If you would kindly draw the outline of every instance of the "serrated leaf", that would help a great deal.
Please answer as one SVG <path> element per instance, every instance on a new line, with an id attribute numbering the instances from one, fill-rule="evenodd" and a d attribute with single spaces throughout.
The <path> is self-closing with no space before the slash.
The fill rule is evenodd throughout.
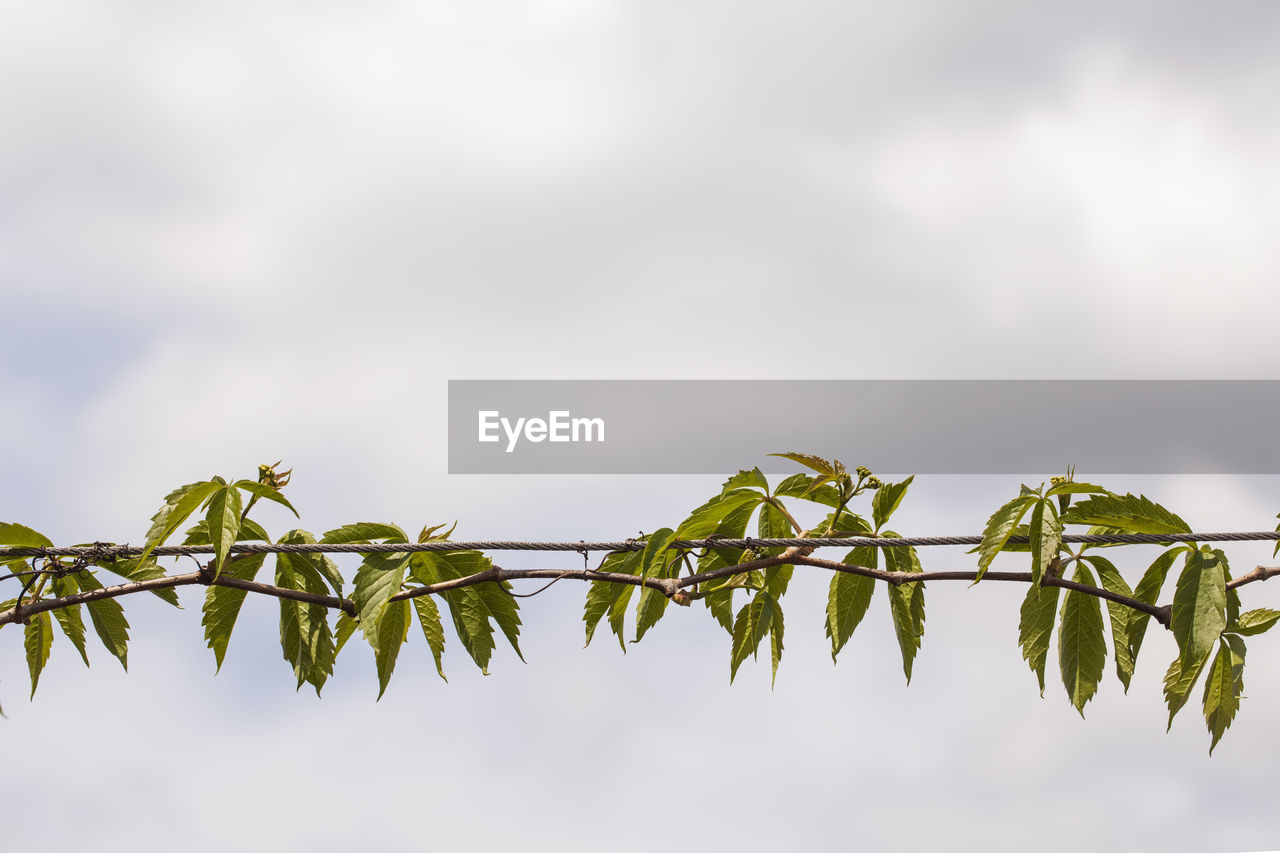
<path id="1" fill-rule="evenodd" d="M 358 629 L 358 622 L 343 610 L 339 615 L 335 627 L 335 657 L 340 652 L 350 638 Z"/>
<path id="2" fill-rule="evenodd" d="M 1219 647 L 1206 680 L 1203 701 L 1204 713 L 1208 729 L 1212 737 L 1210 755 L 1233 720 L 1243 694 L 1243 671 L 1245 660 L 1245 644 L 1239 637 L 1227 636 L 1219 640 Z"/>
<path id="3" fill-rule="evenodd" d="M 1110 624 L 1117 676 L 1127 694 L 1134 669 L 1134 663 L 1129 642 L 1129 620 L 1135 612 L 1125 605 L 1108 599 L 1106 603 Z M 1097 570 L 1099 581 L 1104 589 L 1117 594 L 1132 598 L 1133 592 L 1114 565 L 1108 559 L 1095 555 L 1091 555 L 1083 558 Z"/>
<path id="4" fill-rule="evenodd" d="M 202 623 L 204 627 L 206 644 L 215 653 L 216 671 L 220 671 L 232 631 L 247 593 L 243 590 L 220 586 L 209 585 L 202 608 Z M 228 561 L 222 574 L 241 580 L 253 580 L 266 559 L 264 554 L 240 555 Z"/>
<path id="5" fill-rule="evenodd" d="M 1206 550 L 1190 551 L 1178 580 L 1172 607 L 1170 626 L 1180 649 L 1180 658 L 1184 668 L 1204 658 L 1210 653 L 1226 626 L 1226 593 L 1223 567 L 1217 553 Z"/>
<path id="6" fill-rule="evenodd" d="M 427 595 L 420 595 L 411 599 L 418 616 L 419 622 L 434 659 L 438 673 L 443 680 L 447 681 L 442 664 L 442 659 L 445 643 L 445 637 L 442 623 L 438 608 L 431 596 Z"/>
<path id="7" fill-rule="evenodd" d="M 644 549 L 641 553 L 641 577 L 669 577 L 678 555 L 667 550 L 668 546 L 675 538 L 675 532 L 670 528 L 665 527 L 656 531 L 647 538 Z"/>
<path id="8" fill-rule="evenodd" d="M 839 491 L 835 487 L 828 485 L 821 485 L 820 478 L 801 473 L 797 473 L 783 480 L 774 491 L 774 498 L 787 497 L 794 497 L 835 508 L 841 503 Z"/>
<path id="9" fill-rule="evenodd" d="M 471 588 L 520 660 L 525 662 L 519 645 L 520 622 L 518 600 L 510 595 L 511 585 L 505 581 L 501 583 L 486 583 Z M 492 561 L 480 552 L 470 551 L 466 552 L 451 552 L 441 555 L 454 569 L 458 577 L 463 577 L 492 569 Z"/>
<path id="10" fill-rule="evenodd" d="M 1024 493 L 1008 502 L 990 516 L 983 535 L 983 540 L 977 549 L 980 556 L 976 581 L 980 581 L 996 556 L 1005 546 L 1017 525 L 1030 507 L 1035 503 L 1037 496 Z"/>
<path id="11" fill-rule="evenodd" d="M 924 629 L 925 615 L 923 582 L 909 582 L 898 585 L 889 585 L 888 594 L 895 630 L 901 652 L 904 674 L 909 685 L 915 656 L 921 646 Z M 915 549 L 911 547 L 884 547 L 883 549 L 887 571 L 920 573 L 922 569 Z"/>
<path id="12" fill-rule="evenodd" d="M 1171 728 L 1172 722 L 1177 713 L 1185 704 L 1192 688 L 1209 659 L 1209 654 L 1207 653 L 1190 667 L 1184 667 L 1180 658 L 1175 659 L 1168 668 L 1164 681 L 1164 693 L 1167 706 L 1170 712 L 1167 729 Z"/>
<path id="13" fill-rule="evenodd" d="M 298 689 L 304 683 L 311 683 L 319 696 L 325 682 L 332 675 L 336 653 L 328 618 L 328 609 L 325 605 L 281 598 L 280 603 L 281 617 L 280 624 L 282 654 L 294 670 Z M 277 554 L 275 584 L 280 587 L 305 591 L 315 595 L 328 595 L 330 590 L 325 578 L 324 555 L 282 552 Z M 286 544 L 299 544 L 309 537 L 302 531 L 294 531 L 281 540 Z"/>
<path id="14" fill-rule="evenodd" d="M 830 531 L 830 536 L 871 536 L 873 532 L 871 526 L 864 518 L 845 510 L 840 512 L 838 518 L 836 513 L 829 513 L 815 529 L 817 531 Z"/>
<path id="15" fill-rule="evenodd" d="M 122 606 L 113 599 L 103 599 L 96 601 L 90 601 L 85 604 L 96 632 L 106 649 L 121 662 L 127 672 L 127 647 L 129 639 L 129 624 L 125 618 Z M 77 583 L 82 591 L 101 589 L 102 585 L 90 572 L 84 572 L 76 575 Z"/>
<path id="16" fill-rule="evenodd" d="M 798 463 L 828 478 L 835 479 L 844 471 L 837 470 L 836 463 L 829 461 L 815 455 L 795 452 L 771 453 L 770 456 L 782 457 Z"/>
<path id="17" fill-rule="evenodd" d="M 764 502 L 760 508 L 760 513 L 757 519 L 757 535 L 761 538 L 788 538 L 798 535 L 798 531 L 794 530 L 785 513 L 772 502 Z M 777 556 L 783 552 L 785 548 L 777 546 L 758 549 L 764 556 Z"/>
<path id="18" fill-rule="evenodd" d="M 765 498 L 757 491 L 743 489 L 716 496 L 695 510 L 675 530 L 675 539 L 702 539 L 713 535 L 737 538 L 742 536 L 748 521 L 755 509 Z"/>
<path id="19" fill-rule="evenodd" d="M 81 604 L 54 609 L 53 614 L 62 632 L 77 650 L 86 666 L 89 666 L 86 644 L 86 632 L 80 610 Z M 73 574 L 62 577 L 54 577 L 51 581 L 51 586 L 54 597 L 62 598 L 80 591 Z"/>
<path id="20" fill-rule="evenodd" d="M 784 622 L 782 610 L 775 600 L 772 617 L 769 624 L 772 674 L 771 673 L 771 688 L 776 685 L 776 676 L 783 650 L 783 644 Z"/>
<path id="21" fill-rule="evenodd" d="M 750 470 L 742 470 L 727 480 L 722 487 L 722 494 L 738 489 L 745 488 L 759 489 L 763 492 L 768 493 L 768 481 L 764 474 L 757 467 Z"/>
<path id="22" fill-rule="evenodd" d="M 332 675 L 336 656 L 336 650 L 331 630 L 327 619 L 327 609 L 324 605 L 280 599 L 281 617 L 280 621 L 281 645 L 284 658 L 293 668 L 299 690 L 303 683 L 311 683 L 319 697 L 326 680 Z"/>
<path id="23" fill-rule="evenodd" d="M 287 557 L 294 571 L 300 571 L 299 566 L 304 564 L 323 578 L 335 595 L 339 597 L 343 595 L 343 579 L 335 563 L 328 555 L 320 553 L 289 553 Z M 279 538 L 279 544 L 315 544 L 316 540 L 313 534 L 306 530 L 296 529 L 287 532 Z M 283 552 L 280 556 L 286 556 Z"/>
<path id="24" fill-rule="evenodd" d="M 1280 612 L 1269 608 L 1259 608 L 1241 613 L 1237 621 L 1229 630 L 1241 635 L 1250 636 L 1264 633 L 1280 621 Z"/>
<path id="25" fill-rule="evenodd" d="M 599 621 L 608 613 L 624 588 L 630 589 L 624 584 L 600 581 L 592 581 L 587 593 L 583 619 L 586 624 L 586 639 L 583 647 L 589 646 Z M 597 571 L 633 575 L 638 573 L 642 564 L 643 552 L 638 552 L 610 553 L 603 560 Z"/>
<path id="26" fill-rule="evenodd" d="M 518 644 L 520 622 L 516 602 L 506 591 L 510 586 L 503 581 L 502 587 L 489 583 L 447 591 L 441 594 L 449 608 L 455 629 L 461 643 L 484 674 L 488 674 L 488 665 L 495 646 L 491 621 L 501 629 L 517 654 L 523 660 Z M 414 578 L 428 585 L 439 581 L 470 576 L 492 568 L 492 563 L 481 552 L 415 553 L 412 565 Z"/>
<path id="27" fill-rule="evenodd" d="M 42 671 L 50 655 L 53 635 L 51 617 L 46 611 L 30 616 L 24 628 L 24 647 L 31 680 L 31 696 L 33 697 Z"/>
<path id="28" fill-rule="evenodd" d="M 771 622 L 777 609 L 774 600 L 765 592 L 758 592 L 739 612 L 734 625 L 731 659 L 731 684 L 739 667 L 748 655 L 754 656 L 757 652 L 760 644 L 769 633 Z"/>
<path id="29" fill-rule="evenodd" d="M 403 529 L 397 525 L 372 522 L 360 522 L 343 526 L 325 532 L 321 540 L 325 544 L 345 544 L 370 541 L 382 539 L 392 542 L 408 542 L 408 538 Z"/>
<path id="30" fill-rule="evenodd" d="M 273 501 L 289 509 L 296 517 L 300 518 L 297 511 L 278 489 L 267 484 L 255 481 L 242 479 L 232 484 L 233 487 L 249 492 L 257 497 Z"/>
<path id="31" fill-rule="evenodd" d="M 1041 697 L 1044 695 L 1046 662 L 1058 609 L 1059 587 L 1031 585 L 1020 608 L 1019 641 L 1023 657 L 1037 677 Z"/>
<path id="32" fill-rule="evenodd" d="M 636 635 L 633 642 L 639 642 L 643 637 L 663 616 L 669 603 L 667 596 L 660 591 L 650 587 L 642 587 L 636 611 Z"/>
<path id="33" fill-rule="evenodd" d="M 1070 507 L 1063 517 L 1063 523 L 1095 525 L 1125 532 L 1153 534 L 1178 533 L 1191 533 L 1190 527 L 1180 517 L 1144 496 L 1106 494 L 1093 497 Z"/>
<path id="34" fill-rule="evenodd" d="M 379 631 L 374 649 L 376 666 L 379 682 L 378 700 L 384 694 L 395 666 L 400 649 L 407 640 L 409 620 L 409 602 L 403 599 L 391 603 L 385 608 L 379 621 Z"/>
<path id="35" fill-rule="evenodd" d="M 216 491 L 223 488 L 225 484 L 215 479 L 188 484 L 178 488 L 168 494 L 165 503 L 152 518 L 152 523 L 147 533 L 144 549 L 138 559 L 145 560 L 154 548 L 164 543 L 187 519 L 198 508 Z"/>
<path id="36" fill-rule="evenodd" d="M 380 633 L 379 621 L 392 596 L 400 591 L 410 567 L 411 562 L 417 555 L 406 553 L 370 553 L 365 555 L 354 579 L 354 589 L 352 599 L 357 609 L 357 618 L 363 635 L 376 651 Z"/>
<path id="37" fill-rule="evenodd" d="M 1063 683 L 1073 705 L 1083 718 L 1083 707 L 1094 695 L 1105 668 L 1106 652 L 1101 608 L 1098 597 L 1069 589 L 1064 595 L 1059 632 L 1059 660 Z M 1082 564 L 1078 564 L 1072 579 L 1077 584 L 1096 586 L 1092 573 Z"/>
<path id="38" fill-rule="evenodd" d="M 744 548 L 736 547 L 707 547 L 698 559 L 697 564 L 699 572 L 711 571 L 738 564 L 756 557 Z M 717 527 L 713 535 L 719 538 L 744 538 L 747 534 L 747 529 L 751 519 L 756 513 L 758 508 L 769 505 L 761 503 L 743 505 L 730 512 Z"/>
<path id="39" fill-rule="evenodd" d="M 1028 546 L 1032 556 L 1031 570 L 1033 584 L 1039 584 L 1047 568 L 1058 555 L 1062 539 L 1062 525 L 1058 518 L 1056 507 L 1047 497 L 1035 502 L 1028 528 Z"/>
<path id="40" fill-rule="evenodd" d="M 718 623 L 732 636 L 734 619 L 734 615 L 732 611 L 734 587 L 724 587 L 710 592 L 703 598 L 704 604 Z"/>
<path id="41" fill-rule="evenodd" d="M 876 587 L 875 578 L 843 572 L 835 572 L 830 583 L 827 608 L 826 633 L 831 642 L 833 663 L 837 660 L 837 655 L 847 643 L 867 612 Z M 855 565 L 867 568 L 876 568 L 878 564 L 878 549 L 866 547 L 852 549 L 841 562 L 847 565 Z"/>
<path id="42" fill-rule="evenodd" d="M 1080 482 L 1062 482 L 1051 486 L 1045 493 L 1045 497 L 1051 497 L 1060 495 L 1079 494 L 1083 493 L 1109 495 L 1109 491 L 1103 487 L 1092 484 Z"/>
<path id="43" fill-rule="evenodd" d="M 875 492 L 872 502 L 875 530 L 879 531 L 888 520 L 892 514 L 900 505 L 915 475 L 913 475 L 898 483 L 887 483 Z"/>

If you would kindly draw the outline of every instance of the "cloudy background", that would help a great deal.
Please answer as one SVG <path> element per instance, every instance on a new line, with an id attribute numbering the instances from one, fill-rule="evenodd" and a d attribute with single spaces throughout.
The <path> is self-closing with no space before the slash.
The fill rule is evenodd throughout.
<path id="1" fill-rule="evenodd" d="M 1280 221 L 1280 67 L 1276 4 L 924 2 L 906 4 L 511 2 L 138 3 L 6 4 L 0 11 L 0 390 L 0 518 L 30 524 L 59 541 L 142 540 L 149 517 L 172 486 L 281 459 L 296 470 L 289 494 L 314 531 L 366 518 L 417 526 L 457 520 L 465 538 L 615 538 L 673 523 L 720 485 L 708 477 L 451 477 L 446 474 L 446 380 L 469 378 L 1275 378 L 1275 224 Z M 826 577 L 801 577 L 789 598 L 786 659 L 771 693 L 766 665 L 747 666 L 729 688 L 727 637 L 698 609 L 675 612 L 625 657 L 605 637 L 581 649 L 581 588 L 565 583 L 524 605 L 526 665 L 502 650 L 483 679 L 451 642 L 444 685 L 415 637 L 380 703 L 369 652 L 353 643 L 322 700 L 293 690 L 270 601 L 248 602 L 220 676 L 202 642 L 196 593 L 177 612 L 150 598 L 125 601 L 135 637 L 127 676 L 99 648 L 88 671 L 61 640 L 31 704 L 17 631 L 0 641 L 6 844 L 133 851 L 186 848 L 570 850 L 869 848 L 1254 850 L 1280 847 L 1270 791 L 1278 750 L 1269 721 L 1280 711 L 1280 648 L 1270 635 L 1252 641 L 1243 712 L 1211 760 L 1196 696 L 1167 735 L 1159 681 L 1174 644 L 1153 632 L 1127 698 L 1110 672 L 1082 722 L 1053 679 L 1043 700 L 1016 647 L 1019 589 L 931 585 L 927 633 L 911 687 L 905 687 L 882 595 L 834 669 L 821 630 Z M 1203 529 L 1269 529 L 1280 506 L 1275 477 L 1109 477 L 1107 486 L 1150 493 Z M 903 533 L 972 533 L 1017 487 L 1016 478 L 920 476 L 898 518 Z M 1229 548 L 1238 572 L 1271 559 L 1267 545 Z M 928 551 L 926 567 L 969 566 L 970 556 Z M 572 565 L 577 558 L 509 556 L 504 565 Z M 808 448 L 859 464 L 858 447 Z M 1269 603 L 1271 589 L 1251 587 L 1246 602 Z M 787 401 L 744 400 L 741 413 Z"/>

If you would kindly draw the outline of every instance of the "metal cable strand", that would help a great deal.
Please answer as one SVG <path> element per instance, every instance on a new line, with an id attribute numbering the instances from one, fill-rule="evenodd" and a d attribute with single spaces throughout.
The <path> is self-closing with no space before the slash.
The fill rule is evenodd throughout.
<path id="1" fill-rule="evenodd" d="M 621 541 L 538 542 L 534 541 L 441 541 L 420 543 L 390 542 L 368 543 L 236 543 L 229 548 L 232 554 L 308 553 L 351 553 L 355 554 L 478 551 L 617 552 L 640 551 L 646 547 L 643 538 Z M 983 536 L 901 537 L 726 538 L 675 540 L 668 547 L 687 549 L 715 548 L 826 547 L 909 547 L 980 545 Z M 1164 544 L 1177 542 L 1256 541 L 1280 541 L 1280 531 L 1143 534 L 1068 534 L 1061 537 L 1064 543 L 1114 544 Z M 34 547 L 0 546 L 0 559 L 42 557 L 77 557 L 89 562 L 139 557 L 145 549 L 139 546 L 96 544 L 84 546 L 38 548 Z M 214 554 L 213 545 L 195 546 L 162 546 L 152 549 L 151 555 L 158 557 Z M 1027 544 L 1028 536 L 1010 536 L 1010 544 Z"/>

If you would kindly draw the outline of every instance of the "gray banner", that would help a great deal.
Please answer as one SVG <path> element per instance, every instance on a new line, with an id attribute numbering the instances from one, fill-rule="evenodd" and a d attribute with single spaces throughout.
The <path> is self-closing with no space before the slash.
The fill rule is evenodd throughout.
<path id="1" fill-rule="evenodd" d="M 449 382 L 449 473 L 454 474 L 724 474 L 757 465 L 770 474 L 794 470 L 795 464 L 766 454 L 798 450 L 893 474 L 1055 474 L 1072 464 L 1082 473 L 1280 474 L 1280 380 L 1107 381 L 1087 380 L 933 380 L 587 381 L 455 380 Z"/>

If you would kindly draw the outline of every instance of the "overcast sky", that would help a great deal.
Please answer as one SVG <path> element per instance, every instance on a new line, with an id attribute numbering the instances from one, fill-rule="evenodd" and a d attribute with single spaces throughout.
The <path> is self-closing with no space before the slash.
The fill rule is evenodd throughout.
<path id="1" fill-rule="evenodd" d="M 321 3 L 54 2 L 0 6 L 0 391 L 0 520 L 28 523 L 59 541 L 139 541 L 169 488 L 217 473 L 237 478 L 281 457 L 296 473 L 288 492 L 313 531 L 357 520 L 458 524 L 464 538 L 619 538 L 674 523 L 720 486 L 709 477 L 452 477 L 446 474 L 446 380 L 470 378 L 1275 378 L 1280 183 L 1276 3 L 871 3 L 331 2 Z M 271 601 L 247 604 L 220 675 L 202 641 L 197 593 L 178 612 L 153 599 L 125 599 L 135 638 L 127 676 L 99 648 L 88 671 L 62 639 L 31 704 L 18 631 L 0 638 L 0 735 L 11 775 L 6 844 L 136 851 L 174 848 L 581 850 L 848 848 L 1255 850 L 1280 847 L 1269 793 L 1279 752 L 1267 721 L 1280 712 L 1280 650 L 1270 635 L 1251 641 L 1243 711 L 1211 760 L 1196 695 L 1167 735 L 1160 682 L 1174 642 L 1152 633 L 1127 698 L 1110 672 L 1082 722 L 1052 672 L 1044 700 L 1016 645 L 1019 589 L 931 585 L 924 647 L 906 688 L 883 594 L 834 669 L 821 630 L 827 577 L 801 575 L 787 601 L 787 653 L 772 693 L 766 665 L 749 665 L 728 685 L 728 639 L 700 608 L 676 611 L 625 656 L 603 639 L 582 650 L 582 588 L 567 583 L 523 604 L 525 658 L 501 651 L 484 679 L 451 641 L 444 685 L 415 637 L 380 703 L 370 653 L 352 643 L 323 699 L 293 691 Z M 1270 529 L 1279 506 L 1276 477 L 1104 479 L 1163 501 L 1200 529 Z M 1019 487 L 1015 478 L 919 477 L 895 524 L 904 533 L 972 533 Z M 1267 545 L 1229 548 L 1237 573 L 1272 558 Z M 926 568 L 970 567 L 966 554 L 928 552 Z M 576 565 L 576 559 L 511 555 L 504 565 Z M 1271 590 L 1249 587 L 1246 603 L 1268 604 Z M 1146 566 L 1139 553 L 1121 566 L 1133 578 Z"/>

